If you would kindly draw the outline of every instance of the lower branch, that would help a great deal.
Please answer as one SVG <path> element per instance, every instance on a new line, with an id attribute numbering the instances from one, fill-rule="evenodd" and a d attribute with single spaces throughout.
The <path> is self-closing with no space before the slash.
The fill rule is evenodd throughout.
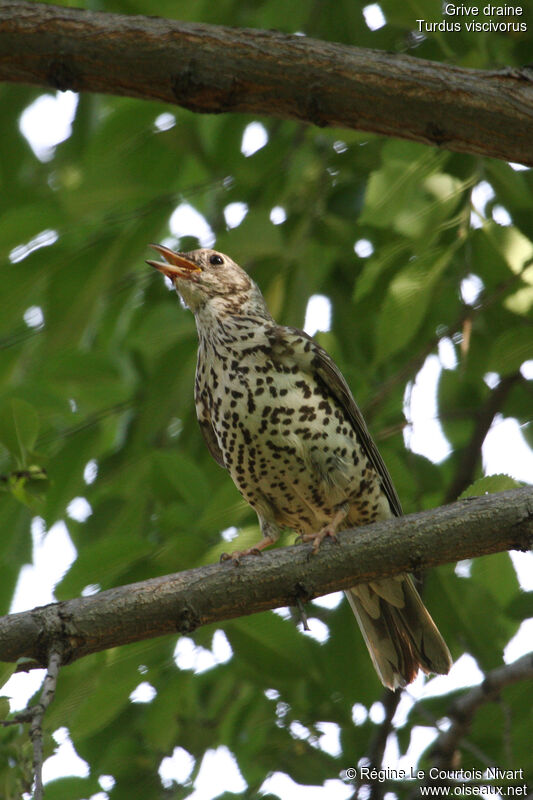
<path id="1" fill-rule="evenodd" d="M 402 696 L 402 689 L 393 691 L 385 690 L 381 701 L 385 711 L 385 717 L 382 723 L 378 727 L 370 742 L 367 757 L 370 770 L 375 770 L 378 774 L 383 768 L 383 758 L 388 738 L 392 730 L 393 719 Z M 367 782 L 362 781 L 359 785 L 356 793 L 353 797 L 359 797 L 363 796 L 361 789 L 365 787 L 370 790 L 369 800 L 383 800 L 385 793 L 389 791 L 385 782 L 377 779 Z"/>
<path id="2" fill-rule="evenodd" d="M 73 599 L 0 618 L 0 661 L 13 662 L 22 657 L 26 659 L 20 668 L 26 670 L 47 665 L 49 653 L 56 647 L 63 655 L 63 664 L 105 649 L 166 634 L 189 633 L 199 626 L 283 606 L 294 605 L 327 593 L 403 572 L 414 572 L 446 563 L 512 549 L 527 550 L 533 541 L 533 488 L 529 487 L 478 497 L 467 498 L 451 505 L 342 532 L 338 544 L 326 542 L 315 556 L 311 556 L 311 546 L 301 545 L 281 548 L 262 555 L 245 557 L 237 568 L 229 561 L 104 591 L 92 596 Z"/>
<path id="3" fill-rule="evenodd" d="M 47 673 L 44 682 L 40 700 L 38 704 L 31 709 L 32 715 L 30 730 L 30 736 L 33 746 L 33 764 L 35 781 L 34 800 L 42 800 L 43 796 L 42 770 L 43 762 L 43 758 L 42 723 L 46 710 L 53 700 L 55 694 L 61 661 L 61 654 L 56 650 L 52 650 L 49 659 Z"/>
<path id="4" fill-rule="evenodd" d="M 481 684 L 459 697 L 452 706 L 448 715 L 451 720 L 451 725 L 447 730 L 439 735 L 432 748 L 431 752 L 435 767 L 440 770 L 451 771 L 456 761 L 456 753 L 460 743 L 467 733 L 476 711 L 484 704 L 495 701 L 502 689 L 520 681 L 533 679 L 533 653 L 525 655 L 514 662 L 497 668 L 489 672 Z"/>
<path id="5" fill-rule="evenodd" d="M 44 680 L 40 700 L 36 705 L 29 706 L 23 711 L 15 715 L 13 719 L 0 722 L 4 726 L 30 722 L 30 736 L 33 747 L 33 763 L 34 787 L 33 800 L 43 800 L 44 794 L 42 778 L 43 758 L 43 732 L 42 725 L 44 716 L 48 707 L 54 699 L 61 662 L 61 653 L 56 649 L 52 649 L 49 655 L 47 673 Z"/>

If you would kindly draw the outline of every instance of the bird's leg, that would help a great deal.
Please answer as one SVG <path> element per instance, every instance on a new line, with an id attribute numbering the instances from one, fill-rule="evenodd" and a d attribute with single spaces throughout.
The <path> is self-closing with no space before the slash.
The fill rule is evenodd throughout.
<path id="1" fill-rule="evenodd" d="M 230 554 L 224 553 L 220 556 L 220 561 L 232 560 L 235 565 L 239 565 L 241 557 L 249 555 L 261 555 L 261 551 L 267 547 L 275 543 L 279 536 L 279 527 L 274 523 L 265 519 L 258 514 L 261 530 L 263 534 L 263 538 L 254 546 L 241 551 L 235 551 Z"/>
<path id="2" fill-rule="evenodd" d="M 336 536 L 338 528 L 346 517 L 349 511 L 349 504 L 346 502 L 339 506 L 338 507 L 332 520 L 317 533 L 304 534 L 300 537 L 303 542 L 313 542 L 313 548 L 312 553 L 315 554 L 318 550 L 324 538 L 329 537 L 336 541 L 338 540 Z"/>

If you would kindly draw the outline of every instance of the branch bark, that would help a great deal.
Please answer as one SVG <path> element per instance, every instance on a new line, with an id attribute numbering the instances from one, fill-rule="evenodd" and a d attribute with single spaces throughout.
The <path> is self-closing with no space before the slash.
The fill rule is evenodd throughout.
<path id="1" fill-rule="evenodd" d="M 373 50 L 368 50 L 276 32 L 190 23 L 151 17 L 126 16 L 27 2 L 3 2 L 0 8 L 0 80 L 66 90 L 108 93 L 177 104 L 194 111 L 207 113 L 244 112 L 298 120 L 321 126 L 339 126 L 408 139 L 461 152 L 484 155 L 533 165 L 533 74 L 529 69 L 475 70 Z"/>
<path id="2" fill-rule="evenodd" d="M 302 545 L 281 548 L 258 557 L 249 556 L 236 568 L 231 561 L 107 590 L 93 596 L 73 599 L 0 618 L 0 661 L 11 662 L 25 658 L 19 669 L 24 670 L 45 666 L 52 648 L 60 652 L 62 665 L 86 655 L 112 647 L 166 634 L 187 633 L 202 625 L 296 603 L 363 582 L 405 571 L 417 571 L 448 562 L 512 549 L 525 550 L 533 543 L 533 489 L 529 487 L 480 497 L 469 498 L 451 505 L 343 532 L 339 544 L 325 543 L 316 556 L 310 557 L 311 547 Z"/>

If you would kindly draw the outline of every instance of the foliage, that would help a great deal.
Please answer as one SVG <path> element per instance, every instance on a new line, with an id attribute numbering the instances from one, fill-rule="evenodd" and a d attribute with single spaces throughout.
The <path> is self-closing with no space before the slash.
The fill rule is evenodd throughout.
<path id="1" fill-rule="evenodd" d="M 243 503 L 227 475 L 210 458 L 197 428 L 192 399 L 196 345 L 194 320 L 145 262 L 148 241 L 172 243 L 185 251 L 199 245 L 195 237 L 170 238 L 169 217 L 181 202 L 191 203 L 209 222 L 219 248 L 250 270 L 278 321 L 302 327 L 309 296 L 322 293 L 332 300 L 332 329 L 317 336 L 338 362 L 361 405 L 408 512 L 441 504 L 495 390 L 486 374 L 512 375 L 531 354 L 531 307 L 533 303 L 533 173 L 496 162 L 354 132 L 262 119 L 269 143 L 247 158 L 240 152 L 244 130 L 253 119 L 239 115 L 199 116 L 175 107 L 104 96 L 80 95 L 71 135 L 46 162 L 39 162 L 18 129 L 20 114 L 41 92 L 18 86 L 2 86 L 3 146 L 0 151 L 2 297 L 0 368 L 1 607 L 7 614 L 21 567 L 31 560 L 31 519 L 41 516 L 47 529 L 64 519 L 78 557 L 54 592 L 61 599 L 212 562 L 226 546 L 220 532 L 234 525 L 240 530 L 232 548 L 258 535 L 254 515 Z M 98 791 L 98 775 L 115 777 L 109 798 L 187 797 L 206 750 L 224 745 L 235 754 L 250 797 L 255 796 L 269 772 L 282 771 L 301 784 L 322 784 L 366 756 L 378 727 L 375 715 L 351 718 L 354 703 L 369 709 L 383 694 L 346 603 L 332 609 L 310 608 L 330 633 L 324 644 L 302 634 L 291 619 L 270 613 L 240 619 L 223 626 L 233 658 L 201 673 L 175 665 L 173 638 L 155 640 L 89 657 L 61 671 L 57 697 L 45 720 L 49 732 L 66 725 L 79 755 L 90 763 L 90 778 L 65 778 L 48 785 L 46 798 L 84 798 Z M 115 0 L 104 9 L 287 31 L 483 68 L 526 62 L 532 35 L 436 34 L 417 44 L 410 34 L 416 14 L 408 3 L 381 2 L 388 24 L 373 33 L 364 25 L 360 0 L 336 3 L 334 15 L 325 4 L 165 2 Z M 484 671 L 501 664 L 503 649 L 531 610 L 507 554 L 477 560 L 468 573 L 447 566 L 425 577 L 424 596 L 456 659 L 467 651 Z M 477 717 L 461 766 L 482 768 L 491 763 L 532 771 L 530 740 L 531 708 L 522 686 L 512 687 Z M 437 411 L 452 453 L 437 465 L 405 448 L 403 396 L 427 357 L 444 341 L 457 362 L 441 372 Z M 18 798 L 28 774 L 29 755 L 26 731 L 11 728 L 0 732 L 0 795 Z M 417 705 L 396 733 L 401 754 L 407 750 L 413 725 L 431 726 L 446 715 L 452 696 L 448 692 Z M 518 378 L 495 411 L 518 420 L 525 438 L 532 445 L 531 389 L 524 378 Z M 196 760 L 192 774 L 182 787 L 163 788 L 157 773 L 161 759 L 184 747 Z M 320 746 L 322 722 L 338 724 L 341 750 L 333 755 Z M 486 180 L 495 192 L 472 225 L 473 190 Z M 239 226 L 229 229 L 223 213 L 230 203 L 246 203 L 247 213 Z M 471 304 L 462 300 L 461 283 L 472 274 L 481 279 L 482 291 Z M 74 497 L 86 497 L 93 513 L 82 523 L 66 511 Z M 157 691 L 150 703 L 131 702 L 130 693 L 144 680 Z M 205 628 L 192 635 L 197 646 L 210 649 L 215 630 Z M 274 225 L 269 216 L 277 205 L 285 210 L 285 222 Z M 509 487 L 505 476 L 478 490 L 493 491 Z M 356 255 L 354 243 L 369 240 L 371 255 Z M 427 3 L 427 18 L 440 19 L 440 3 Z M 87 479 L 87 463 L 97 464 L 96 480 Z M 500 224 L 502 207 L 509 213 L 511 224 Z M 479 464 L 469 480 L 483 475 Z"/>

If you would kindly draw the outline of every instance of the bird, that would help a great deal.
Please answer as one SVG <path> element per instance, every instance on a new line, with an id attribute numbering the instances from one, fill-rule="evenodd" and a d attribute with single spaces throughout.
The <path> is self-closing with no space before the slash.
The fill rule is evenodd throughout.
<path id="1" fill-rule="evenodd" d="M 211 455 L 230 475 L 242 496 L 257 514 L 262 537 L 255 546 L 232 555 L 237 564 L 242 556 L 257 554 L 277 540 L 283 528 L 293 529 L 303 542 L 311 542 L 315 553 L 326 537 L 336 538 L 339 531 L 402 515 L 401 504 L 386 467 L 343 375 L 327 352 L 305 332 L 275 323 L 259 288 L 246 271 L 225 254 L 206 248 L 180 253 L 158 243 L 151 246 L 164 260 L 146 260 L 170 280 L 188 308 L 193 312 L 199 337 L 194 397 L 199 426 Z M 413 682 L 420 669 L 425 673 L 447 674 L 452 664 L 450 652 L 408 574 L 402 574 L 357 585 L 345 592 L 382 685 L 393 691 Z"/>

